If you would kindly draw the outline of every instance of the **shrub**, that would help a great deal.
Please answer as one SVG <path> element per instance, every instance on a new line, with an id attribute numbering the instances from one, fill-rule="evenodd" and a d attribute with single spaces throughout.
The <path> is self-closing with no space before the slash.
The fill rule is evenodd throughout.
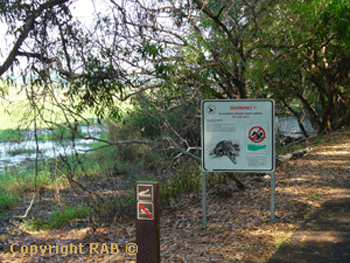
<path id="1" fill-rule="evenodd" d="M 97 201 L 92 205 L 93 209 L 93 220 L 97 223 L 113 223 L 114 219 L 122 219 L 120 218 L 128 219 L 132 218 L 135 214 L 136 201 L 135 198 L 134 193 L 128 192 L 124 194 L 119 194 L 112 197 L 103 198 Z"/>
<path id="2" fill-rule="evenodd" d="M 79 219 L 88 217 L 91 212 L 91 208 L 87 206 L 80 206 L 78 207 L 63 207 L 62 209 L 58 209 L 53 212 L 45 226 L 45 228 L 49 228 L 49 229 L 53 228 L 57 228 L 66 223 Z"/>
<path id="3" fill-rule="evenodd" d="M 1 130 L 0 133 L 0 141 L 9 142 L 20 142 L 24 140 L 25 138 L 25 137 L 21 132 L 19 129 L 13 130 L 15 129 L 7 129 L 5 130 Z"/>
<path id="4" fill-rule="evenodd" d="M 201 188 L 201 173 L 198 167 L 193 166 L 189 166 L 184 168 L 179 169 L 173 174 L 164 182 L 162 183 L 160 191 L 160 200 L 168 200 L 172 198 L 175 198 L 181 195 L 185 194 L 194 193 L 198 193 Z"/>
<path id="5" fill-rule="evenodd" d="M 60 209 L 55 210 L 48 219 L 37 219 L 39 218 L 25 220 L 21 227 L 29 231 L 36 231 L 40 229 L 48 229 L 57 228 L 65 224 L 73 221 L 79 219 L 85 218 L 89 216 L 91 212 L 91 208 L 87 206 L 82 206 L 78 207 L 64 207 Z"/>
<path id="6" fill-rule="evenodd" d="M 19 197 L 16 195 L 12 195 L 8 193 L 1 191 L 0 192 L 0 212 L 2 212 L 10 208 L 14 203 L 18 201 Z"/>

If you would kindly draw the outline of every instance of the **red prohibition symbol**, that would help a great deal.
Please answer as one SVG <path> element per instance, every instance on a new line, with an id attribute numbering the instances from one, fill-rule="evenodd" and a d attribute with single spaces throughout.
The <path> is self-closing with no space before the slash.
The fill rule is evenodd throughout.
<path id="1" fill-rule="evenodd" d="M 250 129 L 249 134 L 249 138 L 252 142 L 256 143 L 260 143 L 261 142 L 266 138 L 266 134 L 264 129 L 262 127 L 258 126 L 254 126 L 254 127 Z"/>
<path id="2" fill-rule="evenodd" d="M 152 219 L 153 219 L 152 215 L 149 213 L 141 203 L 139 203 L 139 205 L 144 212 Z"/>

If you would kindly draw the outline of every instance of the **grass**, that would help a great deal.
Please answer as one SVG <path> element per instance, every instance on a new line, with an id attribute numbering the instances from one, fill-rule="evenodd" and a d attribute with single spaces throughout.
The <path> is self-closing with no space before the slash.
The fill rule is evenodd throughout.
<path id="1" fill-rule="evenodd" d="M 38 187 L 49 187 L 53 182 L 53 176 L 49 170 L 44 170 L 39 172 L 37 177 L 35 180 L 35 171 L 30 171 L 22 170 L 19 168 L 14 168 L 10 170 L 2 172 L 0 175 L 0 191 L 6 192 L 15 196 L 34 191 Z M 61 178 L 57 183 L 61 186 L 64 182 Z"/>
<path id="2" fill-rule="evenodd" d="M 278 248 L 284 244 L 291 244 L 291 240 L 290 240 L 287 238 L 285 238 L 285 239 L 277 243 L 276 242 L 276 246 L 275 244 L 276 248 Z"/>
<path id="3" fill-rule="evenodd" d="M 76 138 L 78 136 L 75 132 L 68 128 L 62 127 L 53 127 L 55 128 L 51 128 L 51 132 L 47 134 L 38 134 L 38 140 L 42 141 L 53 140 L 60 140 Z M 29 137 L 28 132 L 24 130 L 16 129 L 9 128 L 9 129 L 0 130 L 0 142 L 22 142 L 26 140 L 35 140 L 34 136 L 31 138 Z M 77 132 L 85 136 L 86 134 L 82 133 L 81 127 L 79 127 L 86 123 L 82 123 L 84 124 L 78 124 L 81 125 L 77 128 Z"/>
<path id="4" fill-rule="evenodd" d="M 10 208 L 18 201 L 19 201 L 19 197 L 18 195 L 14 195 L 10 193 L 6 193 L 8 192 L 2 190 L 1 192 L 0 190 L 0 213 L 2 213 Z"/>
<path id="5" fill-rule="evenodd" d="M 51 140 L 62 140 L 76 138 L 77 136 L 77 134 L 75 132 L 68 128 L 62 127 L 56 127 L 52 129 L 52 131 L 48 134 L 39 134 L 38 136 L 38 140 L 44 141 Z M 81 127 L 78 127 L 77 132 L 82 135 Z M 84 135 L 86 135 L 87 134 L 82 134 Z"/>
<path id="6" fill-rule="evenodd" d="M 87 206 L 81 206 L 77 207 L 64 207 L 60 209 L 55 210 L 50 217 L 44 226 L 44 228 L 48 229 L 57 228 L 61 226 L 66 223 L 79 219 L 88 217 L 91 212 L 91 208 Z"/>
<path id="7" fill-rule="evenodd" d="M 88 217 L 92 210 L 89 206 L 82 206 L 74 207 L 62 206 L 64 207 L 54 210 L 48 219 L 29 219 L 25 220 L 21 227 L 29 231 L 36 231 L 40 229 L 49 229 L 58 228 L 65 224 L 66 224 L 75 220 L 84 218 Z"/>
<path id="8" fill-rule="evenodd" d="M 25 90 L 20 84 L 9 86 L 0 80 L 0 88 L 7 91 L 3 99 L 0 99 L 0 121 L 2 130 L 11 129 L 15 130 L 20 126 L 30 129 L 34 129 L 34 113 L 30 106 Z M 56 123 L 62 123 L 66 121 L 66 116 L 71 121 L 75 121 L 72 116 L 67 115 L 67 112 L 63 113 L 61 108 L 52 105 L 56 104 L 48 95 L 45 100 L 37 102 L 39 107 L 47 109 L 41 113 L 44 119 Z M 92 110 L 86 110 L 80 114 L 85 120 L 81 122 L 80 125 L 86 125 L 86 121 L 93 124 L 96 117 Z M 119 104 L 122 113 L 133 107 L 129 102 L 124 102 Z M 38 118 L 36 120 L 37 127 L 46 129 L 50 128 L 47 123 L 45 123 Z M 34 87 L 34 89 L 40 90 L 43 87 Z M 47 104 L 43 105 L 43 101 Z M 63 94 L 64 90 L 60 93 Z M 61 90 L 59 88 L 55 90 Z"/>
<path id="9" fill-rule="evenodd" d="M 24 135 L 19 129 L 15 129 L 9 128 L 10 129 L 0 130 L 0 141 L 5 142 L 20 142 L 25 140 L 25 136 Z"/>

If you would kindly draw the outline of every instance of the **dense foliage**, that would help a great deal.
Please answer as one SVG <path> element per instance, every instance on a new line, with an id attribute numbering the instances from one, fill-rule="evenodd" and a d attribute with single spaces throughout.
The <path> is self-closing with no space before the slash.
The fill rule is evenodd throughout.
<path id="1" fill-rule="evenodd" d="M 50 227 L 90 214 L 90 208 L 72 209 L 61 203 L 57 182 L 69 183 L 73 190 L 76 185 L 93 197 L 88 202 L 101 220 L 113 220 L 115 216 L 134 212 L 135 202 L 132 192 L 136 181 L 157 178 L 162 184 L 161 195 L 162 201 L 169 202 L 180 194 L 191 194 L 196 199 L 199 195 L 200 181 L 198 164 L 200 153 L 200 101 L 206 98 L 229 99 L 258 98 L 272 98 L 276 101 L 278 114 L 294 115 L 299 121 L 301 130 L 308 136 L 301 122 L 307 116 L 318 132 L 328 131 L 350 124 L 350 92 L 349 87 L 350 61 L 350 3 L 346 0 L 224 0 L 100 0 L 95 2 L 104 7 L 102 13 L 96 10 L 88 26 L 72 15 L 73 0 L 1 0 L 0 5 L 0 22 L 6 25 L 5 46 L 0 46 L 0 88 L 2 103 L 11 91 L 15 76 L 21 75 L 22 81 L 15 91 L 27 100 L 25 104 L 17 104 L 23 118 L 34 124 L 36 146 L 35 174 L 30 171 L 20 174 L 21 167 L 10 168 L 3 177 L 3 186 L 0 190 L 0 211 L 6 210 L 18 199 L 17 195 L 32 191 L 39 194 L 53 181 L 56 185 L 60 212 L 53 212 L 49 219 L 53 224 L 38 221 L 33 225 Z M 40 149 L 38 140 L 60 140 L 63 147 L 73 146 L 71 151 L 66 151 L 39 165 Z M 227 178 L 233 179 L 241 190 L 245 187 L 236 174 L 219 174 L 210 174 L 208 180 L 209 186 L 226 183 Z M 106 130 L 100 136 L 88 131 L 92 122 L 81 114 L 90 109 Z M 19 129 L 0 132 L 2 140 L 19 142 L 26 139 Z M 90 150 L 77 151 L 76 138 L 97 141 Z M 37 127 L 51 128 L 50 134 L 37 134 Z M 22 153 L 22 148 L 10 151 L 11 156 Z M 184 155 L 191 157 L 195 162 L 178 158 Z M 86 126 L 83 133 L 81 127 L 82 123 Z"/>
<path id="2" fill-rule="evenodd" d="M 318 131 L 334 129 L 347 124 L 350 120 L 349 93 L 350 19 L 350 4 L 346 1 L 317 0 L 301 1 L 291 0 L 282 2 L 271 0 L 206 1 L 199 0 L 139 1 L 124 0 L 103 2 L 106 8 L 104 13 L 96 13 L 91 27 L 87 27 L 73 18 L 69 7 L 74 1 L 62 0 L 7 0 L 0 3 L 0 20 L 7 25 L 7 33 L 13 40 L 7 48 L 2 50 L 0 75 L 10 80 L 11 72 L 20 72 L 27 85 L 39 84 L 43 86 L 59 85 L 64 92 L 69 110 L 79 112 L 92 108 L 98 116 L 120 119 L 122 115 L 118 101 L 124 101 L 131 98 L 146 105 L 153 114 L 162 117 L 162 112 L 180 108 L 197 106 L 202 98 L 252 98 L 271 97 L 277 101 L 279 112 L 293 114 L 300 120 L 306 116 L 310 117 Z"/>

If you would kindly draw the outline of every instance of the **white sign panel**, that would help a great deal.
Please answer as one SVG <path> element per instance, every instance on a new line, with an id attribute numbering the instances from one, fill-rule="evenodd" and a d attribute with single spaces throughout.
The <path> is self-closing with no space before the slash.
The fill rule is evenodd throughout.
<path id="1" fill-rule="evenodd" d="M 275 168 L 275 154 L 274 123 L 275 109 L 273 100 L 265 99 L 259 99 L 251 100 L 245 99 L 243 100 L 206 100 L 202 101 L 201 109 L 202 115 L 202 167 L 204 171 L 231 172 L 273 172 Z"/>

